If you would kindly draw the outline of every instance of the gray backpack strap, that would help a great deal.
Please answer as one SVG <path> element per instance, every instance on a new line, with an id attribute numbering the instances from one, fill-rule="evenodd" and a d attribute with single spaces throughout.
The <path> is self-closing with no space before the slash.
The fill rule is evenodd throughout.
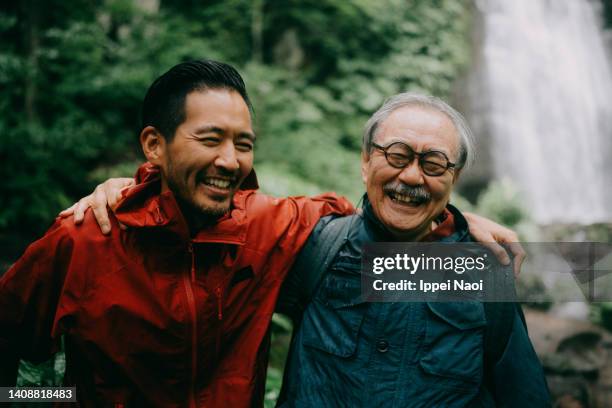
<path id="1" fill-rule="evenodd" d="M 348 239 L 348 235 L 352 222 L 357 215 L 345 216 L 347 217 L 329 218 L 323 218 L 318 222 L 326 224 L 319 231 L 312 234 L 298 256 L 287 278 L 282 287 L 276 310 L 281 313 L 287 314 L 296 322 L 301 320 L 301 315 L 312 298 L 317 288 L 324 277 L 325 273 L 344 243 Z"/>
<path id="2" fill-rule="evenodd" d="M 336 218 L 328 223 L 316 239 L 310 240 L 302 252 L 296 263 L 297 268 L 307 279 L 304 280 L 303 299 L 306 304 L 309 303 L 331 264 L 343 245 L 348 239 L 348 232 L 353 219 L 357 215 L 352 215 L 344 217 Z"/>

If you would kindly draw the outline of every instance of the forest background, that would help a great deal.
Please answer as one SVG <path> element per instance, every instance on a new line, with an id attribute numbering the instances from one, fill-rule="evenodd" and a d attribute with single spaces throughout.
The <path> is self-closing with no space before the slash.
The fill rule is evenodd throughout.
<path id="1" fill-rule="evenodd" d="M 225 1 L 163 0 L 24 0 L 0 4 L 0 170 L 4 180 L 0 184 L 0 274 L 21 254 L 26 244 L 44 233 L 58 212 L 92 190 L 97 183 L 111 176 L 130 176 L 144 159 L 136 142 L 140 123 L 139 108 L 146 89 L 155 78 L 180 61 L 197 58 L 212 58 L 233 64 L 242 72 L 255 108 L 254 122 L 258 136 L 255 165 L 263 192 L 278 195 L 312 194 L 332 190 L 357 201 L 363 191 L 358 167 L 362 126 L 387 96 L 408 90 L 425 92 L 445 98 L 461 108 L 455 89 L 471 66 L 470 40 L 473 5 L 470 0 L 229 0 Z M 516 200 L 508 200 L 494 184 L 471 203 L 456 197 L 462 203 L 511 226 L 529 219 Z M 274 351 L 269 374 L 267 404 L 274 402 L 282 374 L 282 361 L 291 324 L 277 315 L 274 321 Z M 48 372 L 22 366 L 21 383 L 57 383 L 62 375 L 62 357 L 50 363 Z M 612 26 L 612 0 L 604 0 L 606 23 Z"/>

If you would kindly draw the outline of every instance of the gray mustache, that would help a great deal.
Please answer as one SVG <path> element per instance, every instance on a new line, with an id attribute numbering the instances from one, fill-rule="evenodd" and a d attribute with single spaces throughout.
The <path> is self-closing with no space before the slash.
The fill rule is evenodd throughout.
<path id="1" fill-rule="evenodd" d="M 392 193 L 409 196 L 412 200 L 419 203 L 423 203 L 427 202 L 431 199 L 431 195 L 424 186 L 410 186 L 403 184 L 396 184 L 392 183 L 386 185 L 383 190 L 387 193 Z"/>

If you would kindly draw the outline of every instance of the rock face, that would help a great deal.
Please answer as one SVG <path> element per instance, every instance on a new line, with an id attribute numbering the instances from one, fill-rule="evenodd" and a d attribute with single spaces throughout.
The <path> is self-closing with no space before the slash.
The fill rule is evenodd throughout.
<path id="1" fill-rule="evenodd" d="M 605 330 L 588 322 L 552 316 L 551 314 L 525 308 L 525 315 L 531 339 L 544 367 L 554 406 L 566 408 L 590 407 L 597 408 L 612 407 L 612 335 Z"/>

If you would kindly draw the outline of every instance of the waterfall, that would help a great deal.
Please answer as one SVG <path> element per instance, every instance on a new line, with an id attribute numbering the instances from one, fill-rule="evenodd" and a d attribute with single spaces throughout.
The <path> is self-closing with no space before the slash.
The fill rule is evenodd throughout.
<path id="1" fill-rule="evenodd" d="M 469 98 L 472 112 L 468 115 L 478 139 L 489 138 L 487 142 L 495 178 L 510 178 L 523 193 L 526 207 L 535 221 L 541 224 L 612 222 L 612 72 L 605 48 L 597 5 L 590 0 L 476 0 L 481 20 L 481 30 L 475 66 L 470 79 Z"/>

